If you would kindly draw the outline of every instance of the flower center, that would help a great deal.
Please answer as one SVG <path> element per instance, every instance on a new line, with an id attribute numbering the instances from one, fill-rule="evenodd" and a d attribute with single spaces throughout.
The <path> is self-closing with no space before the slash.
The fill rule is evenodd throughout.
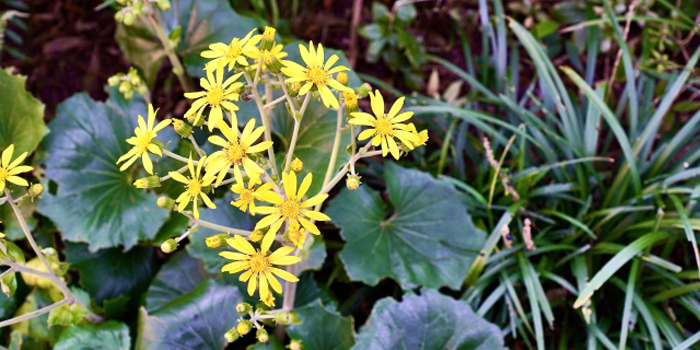
<path id="1" fill-rule="evenodd" d="M 199 195 L 201 192 L 201 185 L 198 179 L 192 179 L 188 184 L 188 191 L 190 195 L 194 197 L 195 196 Z"/>
<path id="2" fill-rule="evenodd" d="M 243 159 L 246 157 L 246 149 L 241 144 L 237 143 L 230 143 L 226 150 L 226 154 L 230 163 L 234 164 L 241 164 Z"/>
<path id="3" fill-rule="evenodd" d="M 255 252 L 257 253 L 253 254 L 249 261 L 250 269 L 254 272 L 266 272 L 270 265 L 268 259 L 266 255 L 260 252 Z"/>
<path id="4" fill-rule="evenodd" d="M 346 107 L 352 108 L 357 107 L 358 104 L 357 97 L 354 92 L 345 92 L 344 90 L 343 94 L 344 102 Z"/>
<path id="5" fill-rule="evenodd" d="M 8 171 L 5 168 L 1 167 L 0 168 L 0 181 L 4 181 L 10 176 Z"/>
<path id="6" fill-rule="evenodd" d="M 302 230 L 297 227 L 291 227 L 288 232 L 288 238 L 294 245 L 298 246 L 303 244 L 304 242 L 304 234 L 303 230 Z"/>
<path id="7" fill-rule="evenodd" d="M 289 198 L 282 203 L 280 207 L 280 214 L 284 217 L 288 219 L 296 219 L 299 215 L 301 208 L 301 204 L 294 199 L 296 198 Z"/>
<path id="8" fill-rule="evenodd" d="M 146 153 L 148 149 L 148 145 L 150 144 L 152 140 L 155 136 L 153 132 L 146 132 L 142 135 L 137 137 L 137 144 L 134 146 L 142 153 Z"/>
<path id="9" fill-rule="evenodd" d="M 252 190 L 248 189 L 244 189 L 240 194 L 240 200 L 248 204 L 253 203 L 254 199 L 254 195 Z"/>
<path id="10" fill-rule="evenodd" d="M 242 48 L 240 46 L 236 45 L 230 45 L 228 49 L 226 55 L 226 59 L 230 59 L 229 60 L 237 58 L 241 54 L 242 50 Z"/>
<path id="11" fill-rule="evenodd" d="M 208 103 L 212 106 L 218 106 L 221 102 L 223 99 L 223 88 L 220 86 L 215 86 L 208 92 L 207 99 Z"/>
<path id="12" fill-rule="evenodd" d="M 307 79 L 313 83 L 318 86 L 321 85 L 325 85 L 327 80 L 327 73 L 322 69 L 318 67 L 314 67 L 314 68 L 309 69 L 307 73 Z"/>
<path id="13" fill-rule="evenodd" d="M 375 130 L 376 128 L 378 134 L 382 136 L 393 136 L 394 130 L 393 132 L 393 127 L 392 123 L 388 120 L 381 118 L 383 119 L 378 119 L 375 123 Z"/>

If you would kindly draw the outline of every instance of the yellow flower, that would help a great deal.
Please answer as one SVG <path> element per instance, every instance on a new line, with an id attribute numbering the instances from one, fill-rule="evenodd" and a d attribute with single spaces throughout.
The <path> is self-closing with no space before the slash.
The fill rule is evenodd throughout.
<path id="1" fill-rule="evenodd" d="M 178 204 L 177 208 L 179 212 L 183 211 L 191 200 L 193 203 L 193 212 L 195 218 L 199 218 L 198 203 L 198 198 L 201 198 L 206 206 L 212 209 L 216 209 L 216 205 L 211 201 L 207 194 L 203 192 L 203 187 L 209 186 L 214 179 L 212 178 L 201 178 L 201 171 L 202 165 L 206 160 L 206 156 L 200 159 L 195 170 L 195 169 L 191 155 L 188 161 L 188 166 L 191 177 L 187 177 L 177 172 L 170 172 L 169 174 L 173 179 L 186 185 L 186 190 L 175 200 Z"/>
<path id="2" fill-rule="evenodd" d="M 289 227 L 285 234 L 285 238 L 299 249 L 302 249 L 305 242 L 306 235 L 306 231 L 296 222 L 292 222 Z"/>
<path id="3" fill-rule="evenodd" d="M 266 150 L 273 145 L 273 141 L 263 141 L 254 146 L 253 144 L 263 133 L 266 128 L 262 126 L 255 129 L 255 119 L 251 118 L 244 128 L 239 140 L 237 120 L 234 115 L 233 120 L 234 125 L 230 129 L 227 123 L 222 121 L 218 127 L 226 138 L 225 139 L 217 135 L 210 136 L 208 139 L 211 143 L 222 147 L 222 150 L 212 153 L 207 162 L 206 173 L 206 177 L 213 177 L 218 174 L 215 186 L 220 184 L 232 166 L 237 170 L 241 165 L 244 169 L 248 177 L 253 178 L 257 177 L 265 171 L 251 159 L 249 155 Z"/>
<path id="4" fill-rule="evenodd" d="M 409 129 L 417 138 L 417 140 L 412 142 L 413 146 L 415 147 L 424 146 L 428 139 L 428 133 L 427 129 L 422 131 L 418 132 L 414 124 L 412 123 L 408 123 Z"/>
<path id="5" fill-rule="evenodd" d="M 153 166 L 150 158 L 148 154 L 149 152 L 162 157 L 161 149 L 154 141 L 158 131 L 162 129 L 171 123 L 171 119 L 163 120 L 154 126 L 157 110 L 154 111 L 153 106 L 149 103 L 148 112 L 148 125 L 140 114 L 138 117 L 138 127 L 134 129 L 135 136 L 125 140 L 134 147 L 117 160 L 117 164 L 126 161 L 120 168 L 120 171 L 123 171 L 133 164 L 139 158 L 141 158 L 144 168 L 149 174 L 153 174 Z"/>
<path id="6" fill-rule="evenodd" d="M 241 282 L 248 282 L 247 292 L 252 296 L 257 288 L 259 290 L 261 299 L 275 302 L 273 297 L 271 301 L 269 297 L 270 293 L 269 286 L 278 293 L 282 293 L 282 287 L 280 283 L 274 275 L 291 282 L 297 282 L 298 278 L 292 274 L 284 270 L 277 268 L 271 265 L 291 265 L 300 261 L 300 258 L 295 256 L 287 256 L 295 249 L 292 247 L 282 247 L 269 254 L 267 254 L 274 240 L 274 235 L 267 234 L 262 242 L 260 250 L 256 250 L 246 239 L 238 235 L 232 239 L 228 239 L 227 243 L 241 253 L 226 251 L 218 253 L 221 257 L 235 261 L 222 266 L 221 272 L 236 273 L 245 270 L 247 270 L 238 277 Z"/>
<path id="7" fill-rule="evenodd" d="M 329 88 L 329 86 L 334 88 L 339 91 L 353 91 L 333 78 L 333 74 L 343 71 L 349 70 L 349 68 L 342 66 L 331 68 L 339 58 L 337 55 L 333 55 L 324 63 L 325 58 L 323 46 L 319 43 L 317 51 L 314 47 L 312 42 L 310 42 L 308 51 L 303 45 L 299 44 L 300 53 L 302 58 L 306 64 L 306 68 L 292 61 L 283 61 L 285 68 L 282 68 L 282 72 L 291 77 L 285 81 L 288 83 L 306 82 L 299 91 L 299 95 L 304 95 L 309 92 L 313 86 L 319 91 L 323 104 L 327 107 L 339 108 L 339 103 L 336 97 Z"/>
<path id="8" fill-rule="evenodd" d="M 269 52 L 271 56 L 276 58 L 280 61 L 287 56 L 287 53 L 283 51 L 283 46 L 284 45 L 280 44 L 273 47 Z M 254 59 L 254 65 L 256 68 L 259 63 L 260 58 L 263 52 L 268 50 L 261 50 L 259 49 L 250 55 L 251 58 Z M 263 63 L 262 69 L 267 69 Z"/>
<path id="9" fill-rule="evenodd" d="M 207 106 L 212 106 L 209 113 L 208 126 L 210 132 L 223 120 L 223 114 L 222 107 L 230 112 L 234 116 L 239 107 L 229 101 L 238 101 L 239 96 L 238 91 L 244 84 L 235 81 L 243 74 L 241 73 L 236 74 L 223 81 L 224 70 L 221 66 L 215 69 L 205 69 L 207 78 L 200 78 L 200 85 L 207 91 L 193 92 L 183 94 L 190 99 L 196 99 L 190 108 L 185 114 L 185 118 L 192 121 L 192 125 L 197 125 L 203 113 Z M 212 71 L 215 70 L 215 76 Z M 192 118 L 196 113 L 196 117 Z"/>
<path id="10" fill-rule="evenodd" d="M 15 175 L 33 170 L 33 167 L 29 166 L 21 166 L 20 164 L 24 161 L 28 154 L 26 151 L 20 155 L 12 162 L 12 158 L 14 151 L 14 144 L 10 144 L 2 153 L 0 164 L 0 191 L 3 191 L 6 187 L 6 181 L 21 186 L 29 186 L 28 182 L 24 179 Z"/>
<path id="11" fill-rule="evenodd" d="M 412 150 L 414 147 L 414 142 L 418 142 L 418 136 L 413 134 L 410 130 L 408 125 L 400 123 L 412 118 L 413 112 L 406 112 L 399 114 L 404 102 L 405 97 L 400 97 L 391 108 L 388 114 L 384 114 L 384 100 L 378 89 L 373 95 L 370 91 L 371 106 L 374 116 L 370 114 L 362 112 L 356 112 L 351 114 L 351 118 L 348 122 L 354 125 L 362 125 L 371 127 L 361 132 L 358 136 L 358 140 L 362 141 L 371 137 L 372 146 L 378 147 L 381 143 L 383 156 L 385 156 L 390 152 L 394 158 L 398 160 L 400 155 L 399 149 L 395 138 L 399 140 L 407 149 Z"/>
<path id="12" fill-rule="evenodd" d="M 205 58 L 214 59 L 209 63 L 218 68 L 222 68 L 228 63 L 228 70 L 232 71 L 235 66 L 248 66 L 246 56 L 252 58 L 256 51 L 258 51 L 256 46 L 262 36 L 258 35 L 253 36 L 253 33 L 257 31 L 257 28 L 250 31 L 243 39 L 237 38 L 233 38 L 229 45 L 220 42 L 209 45 L 210 50 L 202 51 L 201 56 Z"/>
<path id="13" fill-rule="evenodd" d="M 233 192 L 239 195 L 239 198 L 229 203 L 244 212 L 250 207 L 250 211 L 251 215 L 255 215 L 255 199 L 259 199 L 265 193 L 272 191 L 273 183 L 269 182 L 264 184 L 257 188 L 255 187 L 260 181 L 258 176 L 250 177 L 246 189 L 240 169 L 237 167 L 233 169 L 236 182 L 231 188 Z"/>
<path id="14" fill-rule="evenodd" d="M 268 233 L 275 234 L 286 220 L 290 228 L 294 224 L 299 224 L 312 233 L 318 235 L 320 232 L 314 223 L 309 220 L 326 221 L 332 220 L 327 215 L 313 210 L 306 209 L 322 202 L 329 196 L 326 194 L 319 194 L 305 201 L 302 200 L 312 183 L 312 174 L 308 173 L 303 180 L 297 192 L 297 179 L 296 174 L 292 171 L 282 173 L 282 178 L 286 199 L 272 191 L 261 196 L 262 200 L 272 203 L 275 207 L 266 207 L 262 206 L 256 208 L 256 213 L 268 214 L 257 223 L 255 229 L 259 229 L 270 226 Z"/>

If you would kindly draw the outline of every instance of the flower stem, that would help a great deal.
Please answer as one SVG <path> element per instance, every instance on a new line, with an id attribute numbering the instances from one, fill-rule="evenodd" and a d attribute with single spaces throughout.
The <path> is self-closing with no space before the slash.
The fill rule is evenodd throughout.
<path id="1" fill-rule="evenodd" d="M 164 32 L 159 19 L 157 16 L 159 13 L 151 7 L 151 13 L 144 15 L 150 25 L 152 30 L 157 34 L 158 38 L 166 53 L 170 62 L 173 67 L 173 71 L 178 79 L 179 82 L 185 92 L 191 92 L 195 91 L 194 87 L 192 82 L 186 74 L 183 66 L 177 54 L 171 46 L 169 40 Z M 150 4 L 149 2 L 145 2 L 145 4 Z"/>
<path id="2" fill-rule="evenodd" d="M 196 225 L 212 229 L 217 231 L 231 233 L 239 235 L 246 237 L 253 233 L 250 231 L 234 228 L 213 223 L 203 220 L 195 218 L 191 215 L 182 211 L 181 215 L 182 214 L 186 216 Z"/>
<path id="3" fill-rule="evenodd" d="M 336 166 L 337 158 L 338 153 L 342 136 L 342 132 L 343 126 L 342 127 L 343 115 L 342 111 L 343 109 L 342 101 L 340 107 L 337 111 L 337 122 L 335 136 L 331 155 L 330 159 L 324 179 L 323 185 L 324 187 L 330 182 L 332 174 Z M 320 208 L 321 202 L 317 207 L 316 212 Z"/>
<path id="4" fill-rule="evenodd" d="M 19 316 L 0 322 L 0 328 L 7 326 L 27 320 L 48 313 L 52 310 L 70 302 L 74 301 L 67 297 L 60 301 L 42 308 Z"/>
<path id="5" fill-rule="evenodd" d="M 292 136 L 286 158 L 284 169 L 284 171 L 288 171 L 290 167 L 293 158 L 293 154 L 297 143 L 301 120 L 303 119 L 303 115 L 310 99 L 310 94 L 307 94 L 302 104 L 301 109 L 297 117 L 295 110 L 294 112 L 294 107 L 292 107 L 294 115 L 294 127 Z"/>
<path id="6" fill-rule="evenodd" d="M 271 141 L 271 133 L 270 126 L 271 128 L 269 117 L 266 111 L 259 94 L 257 90 L 257 84 L 253 84 L 253 83 L 247 71 L 244 71 L 244 76 L 248 84 L 252 86 L 251 90 L 253 94 L 256 105 L 258 108 L 263 125 L 265 127 L 264 132 L 265 141 Z M 269 147 L 267 151 L 268 151 L 268 157 L 270 161 L 273 175 L 277 175 L 277 165 L 275 160 L 275 156 L 273 147 Z"/>

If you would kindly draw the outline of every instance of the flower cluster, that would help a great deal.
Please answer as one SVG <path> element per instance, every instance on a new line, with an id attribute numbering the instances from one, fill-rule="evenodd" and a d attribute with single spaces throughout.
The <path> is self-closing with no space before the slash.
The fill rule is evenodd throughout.
<path id="1" fill-rule="evenodd" d="M 301 251 L 309 248 L 310 235 L 320 235 L 321 231 L 316 223 L 332 219 L 320 211 L 330 189 L 347 175 L 347 186 L 355 190 L 361 183 L 353 165 L 361 158 L 389 154 L 396 159 L 427 141 L 427 131 L 418 132 L 410 120 L 413 112 L 402 112 L 404 98 L 400 97 L 386 113 L 383 95 L 379 91 L 371 92 L 366 84 L 357 89 L 349 88 L 349 68 L 338 64 L 340 57 L 334 54 L 327 56 L 322 44 L 298 45 L 301 62 L 289 61 L 282 45 L 275 43 L 275 29 L 267 27 L 261 35 L 254 29 L 241 38 L 233 38 L 230 43 L 213 43 L 200 55 L 210 61 L 204 66 L 204 77 L 200 79 L 201 90 L 185 92 L 185 97 L 193 103 L 180 119 L 171 119 L 175 131 L 192 145 L 187 154 L 178 155 L 157 140 L 157 132 L 170 124 L 170 118 L 155 124 L 156 111 L 149 105 L 148 124 L 139 116 L 135 136 L 126 141 L 133 147 L 117 161 L 124 171 L 139 159 L 149 176 L 135 181 L 136 187 L 153 188 L 170 179 L 182 183 L 182 193 L 174 200 L 168 197 L 160 197 L 157 204 L 166 210 L 176 210 L 191 218 L 192 228 L 180 237 L 166 241 L 162 246 L 169 252 L 177 249 L 178 243 L 198 227 L 206 227 L 223 232 L 205 239 L 208 247 L 233 249 L 220 252 L 220 256 L 231 261 L 220 270 L 225 273 L 240 274 L 239 281 L 247 283 L 247 291 L 251 296 L 258 292 L 261 301 L 271 309 L 275 304 L 275 293 L 282 294 L 283 288 L 279 279 L 296 283 Z M 309 193 L 313 183 L 318 177 L 317 169 L 305 169 L 304 162 L 294 151 L 301 122 L 310 100 L 317 100 L 328 108 L 337 109 L 338 123 L 346 121 L 348 127 L 357 138 L 352 141 L 352 154 L 340 171 L 335 166 L 339 151 L 339 141 L 333 147 L 320 193 Z M 213 200 L 228 191 L 217 191 L 226 186 L 232 191 L 230 205 L 253 216 L 261 214 L 252 232 L 235 228 L 229 228 L 200 219 L 200 208 L 218 209 Z M 272 139 L 272 113 L 277 104 L 287 104 L 282 109 L 294 124 L 294 134 L 284 149 L 285 155 L 279 159 L 274 156 L 276 145 Z M 170 157 L 185 164 L 164 175 L 155 173 L 150 155 Z M 193 128 L 200 128 L 209 133 L 206 146 L 198 144 L 192 133 Z M 257 106 L 259 115 L 244 115 L 239 105 L 251 101 Z M 250 330 L 245 321 L 226 337 L 234 339 Z M 360 111 L 359 98 L 370 96 L 371 114 Z M 266 93 L 263 97 L 257 87 L 264 84 Z M 342 129 L 336 132 L 336 139 L 340 140 Z M 364 147 L 356 142 L 370 140 Z M 285 311 L 291 306 L 284 300 Z"/>

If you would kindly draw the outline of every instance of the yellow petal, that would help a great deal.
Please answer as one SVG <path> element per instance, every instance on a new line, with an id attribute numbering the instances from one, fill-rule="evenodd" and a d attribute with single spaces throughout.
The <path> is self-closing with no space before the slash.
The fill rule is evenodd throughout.
<path id="1" fill-rule="evenodd" d="M 297 197 L 295 198 L 299 199 L 303 198 L 306 193 L 310 187 L 312 183 L 312 173 L 309 172 L 304 178 L 298 190 Z"/>
<path id="2" fill-rule="evenodd" d="M 302 226 L 308 230 L 309 230 L 309 232 L 313 234 L 318 235 L 320 234 L 320 232 L 316 225 L 310 221 L 307 220 L 303 218 L 299 217 L 298 219 Z"/>
<path id="3" fill-rule="evenodd" d="M 222 272 L 236 273 L 241 271 L 249 267 L 249 262 L 247 261 L 236 261 L 224 265 L 221 269 Z"/>
<path id="4" fill-rule="evenodd" d="M 371 107 L 373 112 L 377 118 L 381 118 L 384 114 L 384 102 L 383 97 L 380 91 L 376 90 L 374 94 L 370 93 Z"/>
<path id="5" fill-rule="evenodd" d="M 310 207 L 323 202 L 328 196 L 328 194 L 319 194 L 301 203 L 301 207 L 304 208 Z"/>
<path id="6" fill-rule="evenodd" d="M 1 164 L 3 168 L 8 168 L 12 155 L 14 151 L 14 144 L 10 144 L 2 153 L 2 158 L 0 164 Z"/>
<path id="7" fill-rule="evenodd" d="M 265 275 L 265 276 L 270 285 L 274 291 L 278 293 L 282 293 L 282 287 L 278 280 L 273 276 L 271 272 L 267 271 L 266 270 Z"/>
<path id="8" fill-rule="evenodd" d="M 257 272 L 253 274 L 248 282 L 247 293 L 251 296 L 253 295 L 257 286 L 258 273 Z"/>
<path id="9" fill-rule="evenodd" d="M 292 247 L 288 247 L 284 246 L 286 247 L 281 247 L 276 250 L 272 253 L 269 255 L 268 260 L 269 262 L 275 264 L 276 260 L 289 254 L 293 252 L 294 248 Z"/>
<path id="10" fill-rule="evenodd" d="M 229 251 L 223 251 L 219 253 L 219 256 L 232 260 L 249 260 L 250 256 L 245 254 L 237 253 Z"/>
<path id="11" fill-rule="evenodd" d="M 246 239 L 239 235 L 235 235 L 233 239 L 227 239 L 227 243 L 231 246 L 239 251 L 249 255 L 252 255 L 256 253 L 256 251 L 252 245 Z"/>
<path id="12" fill-rule="evenodd" d="M 272 267 L 270 267 L 269 270 L 276 275 L 283 279 L 287 281 L 294 282 L 298 282 L 299 280 L 297 277 L 287 271 L 278 268 Z"/>

